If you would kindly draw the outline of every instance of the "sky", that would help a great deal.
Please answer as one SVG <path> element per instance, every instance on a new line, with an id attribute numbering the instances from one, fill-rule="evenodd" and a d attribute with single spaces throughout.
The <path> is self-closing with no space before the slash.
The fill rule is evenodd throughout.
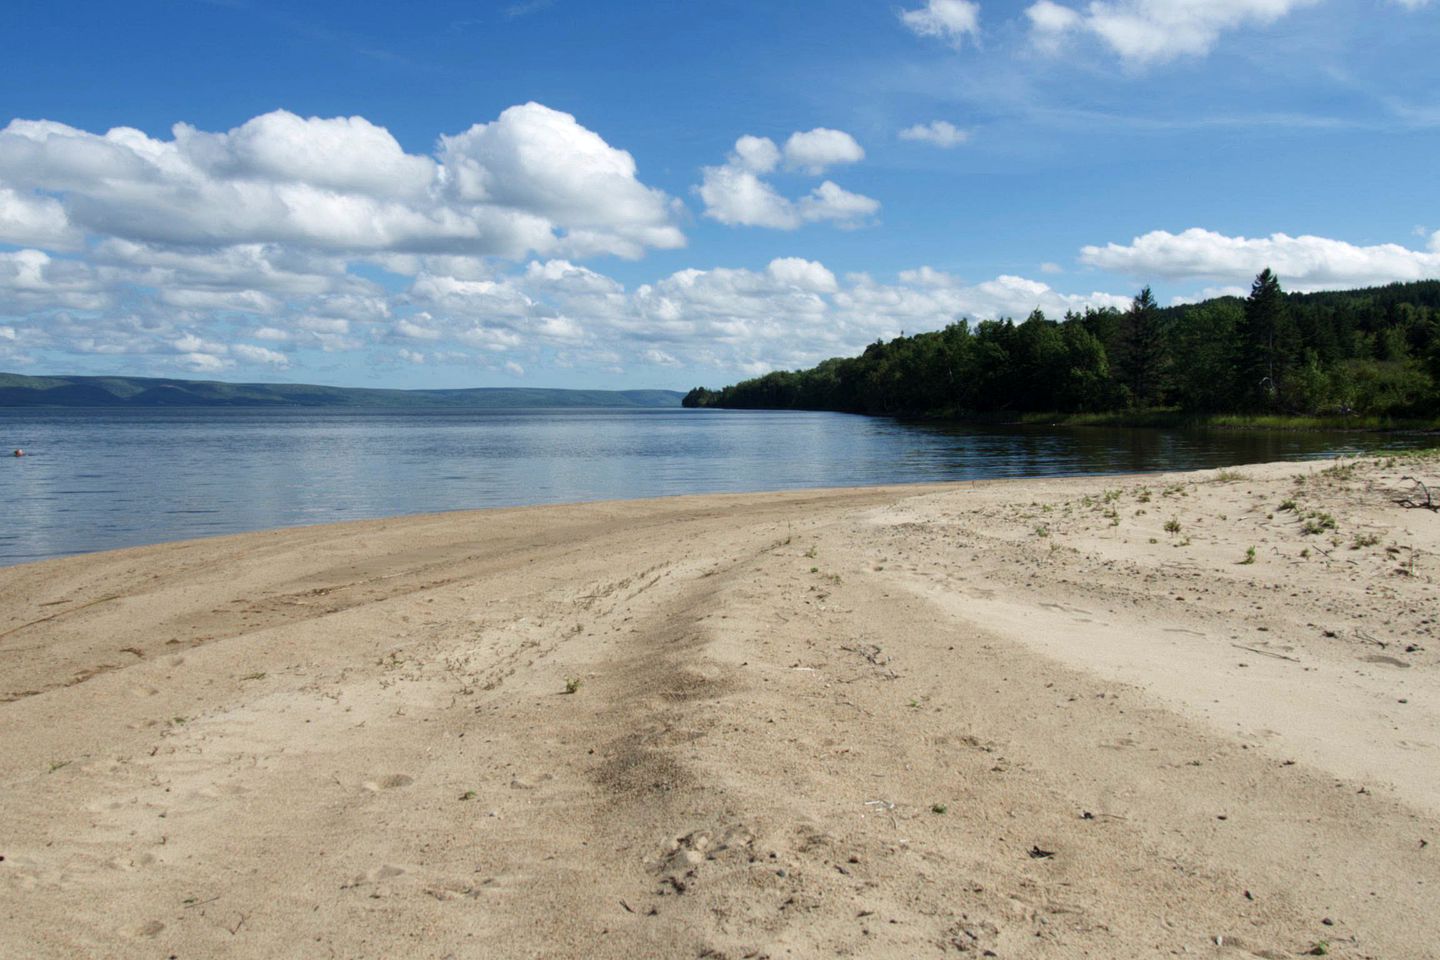
<path id="1" fill-rule="evenodd" d="M 710 0 L 499 0 L 335 3 L 267 0 L 10 0 L 0 102 L 0 370 L 32 374 L 104 374 L 399 387 L 513 386 L 689 389 L 857 353 L 869 342 L 981 319 L 1124 305 L 1147 284 L 1165 304 L 1239 292 L 1267 265 L 1290 291 L 1350 288 L 1440 276 L 1440 0 Z"/>

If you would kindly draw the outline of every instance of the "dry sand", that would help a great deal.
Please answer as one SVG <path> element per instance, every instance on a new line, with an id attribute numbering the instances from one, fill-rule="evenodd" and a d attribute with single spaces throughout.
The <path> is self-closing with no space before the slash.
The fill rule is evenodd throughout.
<path id="1" fill-rule="evenodd" d="M 1440 481 L 1436 460 L 1267 465 L 1230 472 L 686 498 L 444 515 L 271 532 L 117 552 L 0 569 L 0 957 L 34 957 L 1013 957 L 1296 956 L 1325 942 L 1332 957 L 1435 958 L 1440 946 L 1440 514 L 1400 506 L 1413 472 Z"/>

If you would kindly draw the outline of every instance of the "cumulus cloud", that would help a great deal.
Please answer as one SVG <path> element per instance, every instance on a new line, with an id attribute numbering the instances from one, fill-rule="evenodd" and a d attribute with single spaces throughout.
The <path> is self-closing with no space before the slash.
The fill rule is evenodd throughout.
<path id="1" fill-rule="evenodd" d="M 942 148 L 951 148 L 967 142 L 971 134 L 944 120 L 937 120 L 929 123 L 917 124 L 901 130 L 898 135 L 901 140 L 924 142 Z"/>
<path id="2" fill-rule="evenodd" d="M 204 372 L 244 366 L 282 370 L 301 351 L 346 352 L 415 333 L 425 309 L 482 303 L 486 315 L 520 316 L 534 309 L 504 276 L 507 262 L 530 258 L 639 257 L 649 250 L 683 247 L 681 203 L 641 181 L 635 159 L 565 113 L 528 102 L 460 132 L 439 137 L 433 154 L 408 153 L 388 130 L 361 117 L 307 118 L 279 109 L 225 131 L 205 131 L 183 122 L 161 137 L 123 126 L 99 134 L 52 121 L 17 119 L 0 128 L 0 243 L 22 249 L 0 250 L 0 319 L 26 349 L 127 356 Z M 509 349 L 519 335 L 469 329 L 454 333 L 481 350 Z M 411 278 L 411 288 L 398 295 L 382 272 Z M 773 158 L 754 161 L 773 170 L 781 161 L 778 147 Z M 205 346 L 190 344 L 191 330 L 204 331 Z M 547 317 L 548 329 L 565 332 L 567 323 Z"/>
<path id="3" fill-rule="evenodd" d="M 1080 9 L 1050 0 L 1039 0 L 1026 9 L 1034 44 L 1043 51 L 1057 52 L 1070 37 L 1090 37 L 1099 40 L 1132 67 L 1157 64 L 1185 56 L 1202 56 L 1210 52 L 1223 32 L 1251 25 L 1268 25 L 1298 8 L 1316 4 L 1320 0 L 1093 0 Z"/>
<path id="4" fill-rule="evenodd" d="M 792 133 L 784 145 L 784 157 L 791 167 L 802 169 L 813 175 L 819 175 L 832 165 L 855 163 L 863 159 L 865 155 L 864 150 L 850 134 L 837 130 L 825 128 L 816 128 L 809 131 Z"/>
<path id="5" fill-rule="evenodd" d="M 636 164 L 628 152 L 611 147 L 597 134 L 578 124 L 573 116 L 533 103 L 506 109 L 494 123 L 476 125 L 462 134 L 440 138 L 446 192 L 464 203 L 497 204 L 506 209 L 523 210 L 568 228 L 571 250 L 581 256 L 607 252 L 636 257 L 647 247 L 675 248 L 683 245 L 683 236 L 671 221 L 674 210 L 665 193 L 638 182 Z"/>
<path id="6" fill-rule="evenodd" d="M 0 252 L 0 315 L 22 315 L 32 311 L 57 309 L 98 310 L 114 305 L 116 297 L 90 265 L 81 262 L 53 257 L 41 250 L 23 249 L 12 252 Z"/>
<path id="7" fill-rule="evenodd" d="M 967 36 L 974 37 L 979 34 L 979 3 L 971 0 L 926 0 L 925 6 L 899 14 L 904 25 L 919 36 L 939 38 L 957 47 L 961 46 Z"/>
<path id="8" fill-rule="evenodd" d="M 436 157 L 406 154 L 390 133 L 362 118 L 302 118 L 282 110 L 258 117 L 228 132 L 210 133 L 177 123 L 168 141 L 123 126 L 99 135 L 49 121 L 13 120 L 0 134 L 0 239 L 23 229 L 72 241 L 79 232 L 145 244 L 191 247 L 284 243 L 338 254 L 441 253 L 519 258 L 532 253 L 638 257 L 648 248 L 675 248 L 684 244 L 671 198 L 639 181 L 634 159 L 564 113 L 530 102 L 507 109 L 496 120 L 441 139 Z M 60 248 L 31 238 L 17 241 Z"/>
<path id="9" fill-rule="evenodd" d="M 1069 295 L 1036 281 L 1010 275 L 974 284 L 925 266 L 905 273 L 889 284 L 861 274 L 839 278 L 821 262 L 799 257 L 778 257 L 759 269 L 685 269 L 633 288 L 591 268 L 563 259 L 538 260 L 479 279 L 436 272 L 419 273 L 405 289 L 386 293 L 327 293 L 286 299 L 264 319 L 232 309 L 210 310 L 111 304 L 109 309 L 25 314 L 13 321 L 2 307 L 7 358 L 21 350 L 125 356 L 131 370 L 137 358 L 204 375 L 249 369 L 260 372 L 296 369 L 302 350 L 369 351 L 376 363 L 465 364 L 500 374 L 511 364 L 524 369 L 568 367 L 623 371 L 635 365 L 712 370 L 719 380 L 776 368 L 806 366 L 830 356 L 853 354 L 877 338 L 938 328 L 956 320 L 1000 316 L 1022 317 L 1038 307 L 1054 315 L 1086 306 L 1124 305 L 1129 298 L 1107 294 Z M 45 272 L 68 265 L 38 251 L 0 256 L 0 303 L 12 303 L 28 289 L 45 285 Z M 93 278 L 78 264 L 69 286 L 82 298 Z"/>
<path id="10" fill-rule="evenodd" d="M 231 345 L 231 351 L 238 357 L 248 363 L 269 365 L 278 369 L 287 368 L 290 364 L 290 358 L 284 353 L 267 348 L 243 343 Z"/>
<path id="11" fill-rule="evenodd" d="M 62 205 L 53 198 L 29 193 L 24 193 L 0 185 L 0 242 L 23 246 L 43 247 L 52 250 L 70 251 L 79 247 L 83 240 L 83 233 L 71 225 Z"/>
<path id="12" fill-rule="evenodd" d="M 790 257 L 773 259 L 767 267 L 767 273 L 780 284 L 787 284 L 799 289 L 819 293 L 834 292 L 837 288 L 837 282 L 833 273 L 817 261 L 809 261 L 801 258 Z"/>
<path id="13" fill-rule="evenodd" d="M 797 200 L 785 197 L 763 176 L 776 170 L 783 156 L 788 166 L 816 174 L 834 164 L 858 162 L 865 152 L 848 133 L 818 127 L 812 131 L 791 134 L 782 152 L 771 139 L 747 135 L 740 137 L 723 165 L 702 167 L 702 183 L 695 189 L 705 206 L 704 215 L 730 226 L 754 226 L 793 231 L 806 223 L 830 222 L 843 227 L 857 226 L 880 210 L 878 200 L 847 191 L 828 179 Z"/>
<path id="14" fill-rule="evenodd" d="M 1294 237 L 1281 233 L 1256 238 L 1236 237 L 1193 227 L 1178 234 L 1157 230 L 1135 238 L 1129 245 L 1087 246 L 1081 249 L 1080 261 L 1092 266 L 1138 278 L 1162 277 L 1174 280 L 1207 280 L 1235 286 L 1247 284 L 1261 269 L 1268 266 L 1280 276 L 1287 289 L 1302 291 L 1377 285 L 1440 277 L 1440 232 L 1431 237 L 1428 251 L 1417 251 L 1395 244 L 1360 246 L 1343 241 L 1310 235 Z"/>

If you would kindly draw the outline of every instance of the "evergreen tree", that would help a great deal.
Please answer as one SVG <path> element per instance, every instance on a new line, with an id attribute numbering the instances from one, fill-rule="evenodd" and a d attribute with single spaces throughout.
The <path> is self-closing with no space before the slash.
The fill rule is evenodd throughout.
<path id="1" fill-rule="evenodd" d="M 1121 318 L 1119 344 L 1118 371 L 1122 384 L 1128 388 L 1135 403 L 1140 406 L 1151 406 L 1161 402 L 1168 356 L 1164 328 L 1159 308 L 1148 285 L 1134 298 L 1130 309 Z"/>
<path id="2" fill-rule="evenodd" d="M 1283 399 L 1288 375 L 1298 362 L 1301 346 L 1297 327 L 1290 315 L 1284 294 L 1274 273 L 1267 267 L 1255 278 L 1250 295 L 1245 303 L 1241 342 L 1242 352 L 1239 364 L 1240 381 L 1239 387 L 1246 406 L 1260 408 L 1277 406 Z"/>

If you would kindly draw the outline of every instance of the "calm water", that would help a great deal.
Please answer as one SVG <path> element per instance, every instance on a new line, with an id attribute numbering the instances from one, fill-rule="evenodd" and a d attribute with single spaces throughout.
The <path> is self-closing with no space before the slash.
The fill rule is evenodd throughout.
<path id="1" fill-rule="evenodd" d="M 397 411 L 160 410 L 135 412 L 75 410 L 39 411 L 0 408 L 0 449 L 25 448 L 31 456 L 0 459 L 0 566 L 82 552 L 281 526 L 457 509 L 708 492 L 1179 469 L 1332 455 L 1374 445 L 1440 444 L 1440 438 L 1293 433 L 1259 435 L 1140 430 L 954 427 L 823 413 L 665 410 Z"/>

